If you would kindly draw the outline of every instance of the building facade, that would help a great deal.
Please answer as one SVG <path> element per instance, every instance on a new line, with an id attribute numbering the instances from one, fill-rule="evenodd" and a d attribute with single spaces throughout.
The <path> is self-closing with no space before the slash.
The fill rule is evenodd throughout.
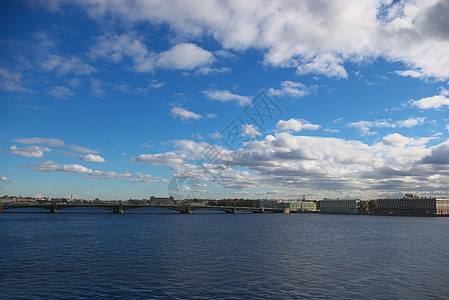
<path id="1" fill-rule="evenodd" d="M 277 203 L 277 208 L 282 209 L 300 210 L 307 211 L 315 211 L 317 210 L 317 206 L 315 202 L 307 201 L 291 201 L 287 202 L 281 202 Z"/>
<path id="2" fill-rule="evenodd" d="M 425 197 L 419 197 L 414 195 L 406 194 L 403 198 L 389 199 L 378 199 L 378 214 L 385 215 L 409 215 L 424 216 L 441 215 L 445 215 L 449 214 L 449 199 L 445 198 Z"/>
<path id="3" fill-rule="evenodd" d="M 347 214 L 345 213 L 352 214 L 357 213 L 358 202 L 361 200 L 355 199 L 324 199 L 320 201 L 320 211 L 323 213 L 342 213 Z"/>

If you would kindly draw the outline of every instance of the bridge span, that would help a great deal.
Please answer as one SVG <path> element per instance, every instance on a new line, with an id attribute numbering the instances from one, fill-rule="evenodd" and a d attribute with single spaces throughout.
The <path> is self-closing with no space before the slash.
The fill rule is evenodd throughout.
<path id="1" fill-rule="evenodd" d="M 251 212 L 256 213 L 263 213 L 267 212 L 276 213 L 288 213 L 291 211 L 287 209 L 266 208 L 260 207 L 248 207 L 226 206 L 201 206 L 185 204 L 187 205 L 145 205 L 121 203 L 114 204 L 90 203 L 55 203 L 51 204 L 31 203 L 11 203 L 9 204 L 0 204 L 0 212 L 13 209 L 41 209 L 46 210 L 52 213 L 56 213 L 59 211 L 72 208 L 98 208 L 108 210 L 120 214 L 130 210 L 148 208 L 162 208 L 177 211 L 181 213 L 189 214 L 201 210 L 214 210 L 223 211 L 226 213 Z"/>

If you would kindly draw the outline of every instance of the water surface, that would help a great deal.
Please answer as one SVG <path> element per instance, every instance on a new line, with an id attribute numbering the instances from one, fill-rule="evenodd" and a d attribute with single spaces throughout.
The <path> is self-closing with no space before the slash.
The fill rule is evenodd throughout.
<path id="1" fill-rule="evenodd" d="M 214 298 L 237 299 L 295 299 L 299 298 L 326 299 L 449 299 L 449 218 L 432 218 L 299 214 L 226 214 L 196 213 L 189 215 L 174 213 L 126 213 L 122 215 L 72 212 L 70 213 L 0 213 L 0 290 L 2 299 L 209 299 Z"/>

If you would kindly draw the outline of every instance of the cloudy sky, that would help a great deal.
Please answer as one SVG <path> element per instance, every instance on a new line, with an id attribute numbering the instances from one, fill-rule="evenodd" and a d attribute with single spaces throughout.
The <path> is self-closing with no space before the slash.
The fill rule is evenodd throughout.
<path id="1" fill-rule="evenodd" d="M 390 0 L 214 1 L 189 1 L 47 0 L 43 1 L 1 1 L 0 9 L 0 195 L 10 195 L 122 199 L 173 195 L 180 198 L 193 195 L 205 198 L 300 198 L 347 197 L 372 198 L 412 193 L 449 196 L 449 0 L 394 1 Z"/>

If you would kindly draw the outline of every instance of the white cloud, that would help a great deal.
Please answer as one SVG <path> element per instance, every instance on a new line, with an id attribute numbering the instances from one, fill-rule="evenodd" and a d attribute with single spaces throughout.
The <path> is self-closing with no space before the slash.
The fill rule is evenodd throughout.
<path id="1" fill-rule="evenodd" d="M 212 53 L 192 43 L 180 43 L 165 51 L 158 53 L 149 51 L 147 46 L 141 41 L 145 39 L 132 33 L 119 35 L 105 35 L 98 38 L 97 43 L 91 50 L 90 56 L 94 58 L 105 58 L 115 63 L 120 63 L 126 57 L 130 58 L 133 62 L 132 69 L 138 72 L 153 72 L 155 68 L 161 68 L 171 70 L 191 70 L 200 67 L 205 67 L 211 64 L 215 59 Z"/>
<path id="2" fill-rule="evenodd" d="M 91 49 L 90 56 L 94 58 L 101 57 L 106 58 L 117 64 L 122 61 L 124 57 L 129 57 L 133 60 L 133 64 L 132 68 L 136 71 L 141 72 L 152 72 L 154 68 L 156 58 L 156 54 L 149 52 L 146 46 L 137 38 L 130 34 L 124 34 L 120 35 L 106 35 L 99 37 L 95 46 Z"/>
<path id="3" fill-rule="evenodd" d="M 362 135 L 372 135 L 378 132 L 372 132 L 370 128 L 409 128 L 414 127 L 419 125 L 423 125 L 426 119 L 425 117 L 411 117 L 405 120 L 400 120 L 393 122 L 384 119 L 373 121 L 365 121 L 351 122 L 347 123 L 347 126 L 356 128 L 360 131 Z"/>
<path id="4" fill-rule="evenodd" d="M 438 109 L 444 107 L 444 106 L 449 107 L 449 98 L 443 95 L 437 95 L 435 96 L 423 98 L 419 100 L 413 101 L 412 99 L 411 105 L 417 107 L 421 109 Z"/>
<path id="5" fill-rule="evenodd" d="M 214 113 L 209 113 L 205 116 L 212 119 L 214 119 L 218 117 L 215 113 Z"/>
<path id="6" fill-rule="evenodd" d="M 398 127 L 402 127 L 409 128 L 424 124 L 424 122 L 426 118 L 424 117 L 414 117 L 416 118 L 410 117 L 409 119 L 396 121 L 392 126 L 393 128 L 397 126 Z"/>
<path id="7" fill-rule="evenodd" d="M 132 160 L 138 162 L 147 162 L 151 163 L 155 165 L 177 165 L 183 163 L 183 162 L 186 157 L 185 155 L 172 152 L 166 152 L 168 153 L 150 154 L 142 154 L 137 157 L 133 157 Z"/>
<path id="8" fill-rule="evenodd" d="M 423 71 L 417 70 L 406 70 L 402 71 L 395 71 L 395 73 L 401 76 L 408 77 L 416 78 L 420 79 L 424 79 L 427 77 L 425 73 Z"/>
<path id="9" fill-rule="evenodd" d="M 204 142 L 196 142 L 189 140 L 174 141 L 178 152 L 172 152 L 142 155 L 131 160 L 170 166 L 175 176 L 182 178 L 191 177 L 206 182 L 213 182 L 219 187 L 249 190 L 263 187 L 269 189 L 275 188 L 286 194 L 298 188 L 301 193 L 311 193 L 316 196 L 332 193 L 352 193 L 359 197 L 391 192 L 412 191 L 428 192 L 447 190 L 447 180 L 449 180 L 448 142 L 429 148 L 425 145 L 435 137 L 410 138 L 397 134 L 386 135 L 380 142 L 370 145 L 359 141 L 334 138 L 303 136 L 297 136 L 287 132 L 281 132 L 252 142 L 243 149 L 231 150 Z M 210 152 L 215 152 L 214 159 L 210 159 Z"/>
<path id="10" fill-rule="evenodd" d="M 299 74 L 310 73 L 323 74 L 330 77 L 345 78 L 347 74 L 343 63 L 350 62 L 371 61 L 376 58 L 381 57 L 389 61 L 403 63 L 409 70 L 409 74 L 421 74 L 439 79 L 449 79 L 449 55 L 447 50 L 449 46 L 446 17 L 449 13 L 449 6 L 445 0 L 414 1 L 404 1 L 394 2 L 381 0 L 359 1 L 350 1 L 342 0 L 318 2 L 314 0 L 299 1 L 248 1 L 244 3 L 232 1 L 201 1 L 195 5 L 185 1 L 141 2 L 128 2 L 116 1 L 107 3 L 82 1 L 77 1 L 93 19 L 116 18 L 126 23 L 148 22 L 154 24 L 167 24 L 172 32 L 176 33 L 179 38 L 200 38 L 204 36 L 214 38 L 224 49 L 241 51 L 252 48 L 262 52 L 265 64 L 276 66 L 296 68 Z"/>
<path id="11" fill-rule="evenodd" d="M 250 97 L 234 94 L 227 90 L 207 90 L 202 92 L 210 99 L 224 102 L 235 101 L 237 102 L 239 106 L 243 106 L 248 104 L 252 102 L 251 101 Z"/>
<path id="12" fill-rule="evenodd" d="M 436 146 L 432 147 L 431 152 L 430 154 L 422 159 L 422 163 L 429 164 L 445 165 L 449 165 L 449 141 L 447 141 L 443 143 Z"/>
<path id="13" fill-rule="evenodd" d="M 63 147 L 65 146 L 65 142 L 59 139 L 51 138 L 47 138 L 36 137 L 32 138 L 19 138 L 12 141 L 23 144 L 35 144 L 46 145 L 54 147 Z"/>
<path id="14" fill-rule="evenodd" d="M 298 136 L 285 132 L 274 135 L 268 135 L 262 140 L 254 141 L 244 149 L 232 150 L 220 149 L 223 153 L 213 162 L 191 164 L 187 161 L 167 164 L 175 171 L 175 176 L 199 178 L 204 181 L 211 181 L 225 188 L 247 189 L 264 187 L 287 190 L 300 188 L 302 192 L 309 191 L 313 193 L 352 192 L 359 196 L 371 193 L 381 193 L 407 190 L 424 192 L 426 191 L 447 190 L 443 178 L 449 180 L 449 169 L 441 166 L 449 164 L 446 143 L 427 149 L 426 144 L 433 138 L 410 138 L 395 134 L 387 136 L 381 142 L 370 145 L 357 141 L 334 138 Z M 207 160 L 206 149 L 211 146 L 206 143 L 183 140 L 175 144 L 179 151 L 189 157 L 201 158 Z M 441 178 L 437 183 L 432 180 L 437 175 Z M 441 167 L 435 168 L 436 163 Z"/>
<path id="15" fill-rule="evenodd" d="M 276 124 L 276 129 L 283 131 L 291 131 L 298 132 L 302 130 L 318 130 L 321 126 L 316 124 L 312 124 L 308 121 L 306 120 L 291 118 L 293 119 L 287 120 L 289 121 L 282 120 L 278 121 L 277 126 Z"/>
<path id="16" fill-rule="evenodd" d="M 48 59 L 42 63 L 42 67 L 46 72 L 54 71 L 58 75 L 66 75 L 72 73 L 78 75 L 88 75 L 92 73 L 98 71 L 94 67 L 82 61 L 79 57 L 75 56 L 62 57 L 57 55 L 50 55 Z"/>
<path id="17" fill-rule="evenodd" d="M 153 80 L 149 86 L 149 88 L 153 89 L 157 89 L 165 87 L 166 83 L 164 82 L 160 82 L 156 80 Z"/>
<path id="18" fill-rule="evenodd" d="M 333 133 L 339 132 L 341 131 L 337 129 L 325 128 L 324 127 L 323 131 Z"/>
<path id="19" fill-rule="evenodd" d="M 164 183 L 167 181 L 159 177 L 153 177 L 153 176 L 140 173 L 133 174 L 126 171 L 122 173 L 118 173 L 111 171 L 106 172 L 97 170 L 93 170 L 78 164 L 59 164 L 53 161 L 43 161 L 32 165 L 26 165 L 22 166 L 36 171 L 43 172 L 60 172 L 69 173 L 82 174 L 89 178 L 114 179 L 124 179 L 130 182 L 137 183 L 151 183 L 155 182 L 160 183 Z"/>
<path id="20" fill-rule="evenodd" d="M 145 143 L 138 145 L 145 148 L 151 148 L 154 146 L 152 145 L 151 145 L 146 142 Z"/>
<path id="21" fill-rule="evenodd" d="M 343 59 L 334 55 L 327 53 L 315 56 L 310 62 L 305 62 L 301 64 L 297 67 L 297 74 L 307 74 L 312 73 L 314 74 L 325 75 L 329 77 L 346 78 L 348 77 L 347 73 L 343 65 Z"/>
<path id="22" fill-rule="evenodd" d="M 105 162 L 105 159 L 99 155 L 89 154 L 85 155 L 81 155 L 78 157 L 80 161 L 93 162 Z"/>
<path id="23" fill-rule="evenodd" d="M 0 181 L 6 182 L 10 182 L 12 180 L 4 176 L 1 176 L 0 179 Z"/>
<path id="24" fill-rule="evenodd" d="M 95 150 L 90 149 L 85 147 L 74 145 L 69 145 L 71 146 L 67 146 L 74 151 L 84 153 L 89 153 L 98 154 L 99 152 Z"/>
<path id="25" fill-rule="evenodd" d="M 206 67 L 202 67 L 195 72 L 195 75 L 206 75 L 217 74 L 221 74 L 230 73 L 231 71 L 231 69 L 227 67 L 216 68 Z"/>
<path id="26" fill-rule="evenodd" d="M 19 148 L 14 145 L 9 149 L 2 152 L 16 154 L 25 157 L 33 157 L 38 158 L 43 157 L 45 152 L 49 152 L 52 150 L 51 149 L 47 147 L 35 146 Z"/>
<path id="27" fill-rule="evenodd" d="M 432 138 L 418 138 L 420 139 L 409 138 L 397 133 L 394 133 L 383 137 L 382 142 L 386 145 L 392 146 L 395 147 L 404 147 L 408 145 L 413 145 L 417 146 L 424 145 L 429 142 Z"/>
<path id="28" fill-rule="evenodd" d="M 281 83 L 282 89 L 278 90 L 271 88 L 267 91 L 270 96 L 283 96 L 299 98 L 299 97 L 303 97 L 311 93 L 311 90 L 315 88 L 316 87 L 309 88 L 305 85 L 299 82 L 285 81 Z"/>
<path id="29" fill-rule="evenodd" d="M 179 44 L 164 52 L 160 53 L 157 62 L 157 66 L 165 69 L 178 70 L 190 70 L 199 67 L 211 64 L 213 62 L 214 58 L 213 54 L 210 52 L 201 48 L 196 45 L 189 43 L 183 43 Z"/>
<path id="30" fill-rule="evenodd" d="M 157 177 L 153 177 L 155 176 L 139 173 L 136 174 L 136 175 L 130 178 L 129 179 L 130 182 L 137 183 L 145 184 L 154 183 L 165 183 L 169 181 L 167 180 L 161 179 Z"/>
<path id="31" fill-rule="evenodd" d="M 49 93 L 54 97 L 60 99 L 66 99 L 71 96 L 74 95 L 73 90 L 72 92 L 69 88 L 61 86 L 54 86 L 50 88 Z"/>
<path id="32" fill-rule="evenodd" d="M 182 122 L 186 122 L 190 120 L 197 120 L 202 118 L 202 116 L 198 114 L 191 112 L 183 108 L 179 107 L 173 107 L 170 111 L 174 119 L 175 118 L 179 117 L 180 118 Z"/>
<path id="33" fill-rule="evenodd" d="M 257 136 L 263 135 L 259 132 L 259 131 L 257 127 L 252 124 L 245 124 L 243 125 L 242 126 L 242 131 L 244 135 L 254 138 Z"/>
<path id="34" fill-rule="evenodd" d="M 2 89 L 9 92 L 31 92 L 31 90 L 23 87 L 21 82 L 22 74 L 17 72 L 12 72 L 7 70 L 3 68 L 0 68 L 0 89 Z"/>

